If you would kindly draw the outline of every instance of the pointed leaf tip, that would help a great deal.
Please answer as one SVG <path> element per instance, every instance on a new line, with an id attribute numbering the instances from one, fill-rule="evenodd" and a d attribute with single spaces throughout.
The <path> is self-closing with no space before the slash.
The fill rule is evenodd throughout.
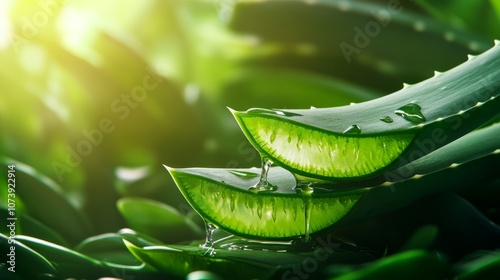
<path id="1" fill-rule="evenodd" d="M 235 115 L 234 114 L 236 111 L 237 113 L 237 111 L 228 106 L 225 107 L 231 112 L 231 114 Z"/>
<path id="2" fill-rule="evenodd" d="M 162 164 L 164 168 L 165 168 L 169 171 L 174 168 L 168 166 L 164 164 Z"/>
<path id="3" fill-rule="evenodd" d="M 173 178 L 173 175 L 176 171 L 176 169 L 172 167 L 168 166 L 164 164 L 163 165 Z"/>

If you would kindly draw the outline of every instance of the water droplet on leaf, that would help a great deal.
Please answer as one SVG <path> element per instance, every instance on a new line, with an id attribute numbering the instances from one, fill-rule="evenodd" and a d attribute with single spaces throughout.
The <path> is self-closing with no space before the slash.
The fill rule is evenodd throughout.
<path id="1" fill-rule="evenodd" d="M 392 123 L 393 121 L 393 119 L 391 117 L 387 116 L 384 117 L 380 119 L 380 120 L 386 123 Z"/>
<path id="2" fill-rule="evenodd" d="M 355 125 L 352 125 L 342 132 L 345 134 L 360 134 L 361 132 L 361 130 L 359 126 L 354 124 Z"/>
<path id="3" fill-rule="evenodd" d="M 404 118 L 404 119 L 416 124 L 426 121 L 426 119 L 422 113 L 421 111 L 421 107 L 417 104 L 413 103 L 408 103 L 410 104 L 405 105 L 394 111 L 395 114 Z"/>

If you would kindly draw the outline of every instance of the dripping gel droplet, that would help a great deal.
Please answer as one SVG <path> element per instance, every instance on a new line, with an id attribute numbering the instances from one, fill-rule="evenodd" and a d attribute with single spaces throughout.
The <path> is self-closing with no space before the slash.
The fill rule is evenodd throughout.
<path id="1" fill-rule="evenodd" d="M 213 244 L 212 239 L 213 241 L 213 236 L 214 232 L 217 227 L 214 225 L 206 221 L 205 220 L 205 224 L 206 236 L 205 243 L 200 245 L 200 247 L 204 249 L 208 249 L 213 248 Z"/>
<path id="2" fill-rule="evenodd" d="M 421 110 L 422 108 L 417 104 L 413 103 L 409 103 L 401 107 L 395 111 L 394 112 L 395 114 L 404 118 L 404 119 L 416 124 L 426 121 L 426 119 L 422 113 Z"/>
<path id="3" fill-rule="evenodd" d="M 312 203 L 311 199 L 314 192 L 314 188 L 309 184 L 298 184 L 295 188 L 296 193 L 303 199 L 304 203 L 304 222 L 305 220 L 304 236 L 302 240 L 305 243 L 310 241 L 310 227 L 311 209 Z"/>
<path id="4" fill-rule="evenodd" d="M 379 119 L 382 121 L 386 123 L 392 123 L 393 121 L 393 119 L 391 117 L 387 116 L 384 117 Z"/>
<path id="5" fill-rule="evenodd" d="M 360 134 L 361 132 L 361 130 L 359 126 L 355 124 L 353 125 L 352 125 L 342 132 L 345 134 Z"/>
<path id="6" fill-rule="evenodd" d="M 277 187 L 269 183 L 267 179 L 269 170 L 271 166 L 273 163 L 272 161 L 266 158 L 262 157 L 261 163 L 262 165 L 261 173 L 259 182 L 248 190 L 255 192 L 268 191 L 273 191 L 277 189 Z"/>

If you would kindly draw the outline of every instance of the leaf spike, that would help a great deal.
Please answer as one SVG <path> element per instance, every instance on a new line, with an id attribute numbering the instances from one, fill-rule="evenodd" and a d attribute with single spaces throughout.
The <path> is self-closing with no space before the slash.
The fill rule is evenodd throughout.
<path id="1" fill-rule="evenodd" d="M 421 174 L 417 174 L 412 177 L 410 178 L 412 179 L 416 179 L 414 180 L 419 179 L 425 176 Z"/>
<path id="2" fill-rule="evenodd" d="M 496 46 L 500 46 L 500 40 L 496 39 L 494 41 L 494 45 Z"/>
<path id="3" fill-rule="evenodd" d="M 393 185 L 394 183 L 395 182 L 391 182 L 387 181 L 381 184 L 381 186 L 385 187 L 389 187 Z"/>
<path id="4" fill-rule="evenodd" d="M 407 83 L 403 83 L 403 89 L 409 88 L 413 85 Z"/>
<path id="5" fill-rule="evenodd" d="M 435 71 L 434 72 L 434 77 L 440 76 L 442 73 L 443 72 Z"/>
<path id="6" fill-rule="evenodd" d="M 467 60 L 469 61 L 473 60 L 476 56 L 469 54 L 467 56 Z"/>
<path id="7" fill-rule="evenodd" d="M 233 116 L 237 111 L 233 109 L 228 106 L 225 107 L 230 111 L 230 112 Z"/>
<path id="8" fill-rule="evenodd" d="M 175 169 L 164 164 L 161 164 L 165 167 L 163 168 L 166 168 L 169 173 L 171 173 L 171 171 L 175 170 Z"/>

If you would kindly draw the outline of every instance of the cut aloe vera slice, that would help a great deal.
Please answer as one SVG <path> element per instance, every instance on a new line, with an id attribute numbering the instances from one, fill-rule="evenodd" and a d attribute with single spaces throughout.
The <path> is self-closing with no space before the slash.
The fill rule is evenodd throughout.
<path id="1" fill-rule="evenodd" d="M 258 183 L 260 176 L 260 170 L 255 168 L 231 170 L 230 169 L 196 168 L 173 169 L 167 167 L 178 187 L 192 207 L 208 222 L 230 232 L 243 236 L 259 238 L 288 238 L 302 236 L 322 230 L 336 223 L 348 213 L 362 195 L 363 190 L 340 192 L 324 195 L 313 193 L 306 197 L 298 195 L 295 190 L 295 178 L 287 171 L 278 167 L 271 168 L 268 175 L 268 182 L 278 187 L 277 191 L 256 193 L 248 189 Z"/>
<path id="2" fill-rule="evenodd" d="M 470 56 L 468 61 L 444 73 L 437 73 L 434 77 L 414 85 L 407 85 L 401 90 L 389 95 L 366 102 L 342 107 L 295 110 L 280 110 L 252 109 L 245 112 L 232 112 L 246 136 L 263 157 L 301 176 L 330 180 L 349 180 L 373 177 L 388 169 L 392 164 L 401 166 L 417 159 L 445 145 L 487 122 L 500 114 L 500 69 L 500 41 L 496 41 L 495 47 L 476 57 Z"/>
<path id="3" fill-rule="evenodd" d="M 310 231 L 314 232 L 331 225 L 333 229 L 349 223 L 379 216 L 404 207 L 433 193 L 455 191 L 468 186 L 475 187 L 496 178 L 495 168 L 500 163 L 500 122 L 472 132 L 449 144 L 407 165 L 395 170 L 385 183 L 369 185 L 372 188 L 347 192 L 337 189 L 326 189 L 328 185 L 322 185 L 315 190 L 309 199 L 297 195 L 294 189 L 295 181 L 292 175 L 282 168 L 276 167 L 271 168 L 268 177 L 269 183 L 278 187 L 275 191 L 255 193 L 247 190 L 260 180 L 260 169 L 208 169 L 198 168 L 176 169 L 167 168 L 170 172 L 184 196 L 197 212 L 209 222 L 235 234 L 265 238 L 276 238 L 301 235 L 305 234 L 305 201 L 309 200 L 312 206 L 310 212 Z"/>

